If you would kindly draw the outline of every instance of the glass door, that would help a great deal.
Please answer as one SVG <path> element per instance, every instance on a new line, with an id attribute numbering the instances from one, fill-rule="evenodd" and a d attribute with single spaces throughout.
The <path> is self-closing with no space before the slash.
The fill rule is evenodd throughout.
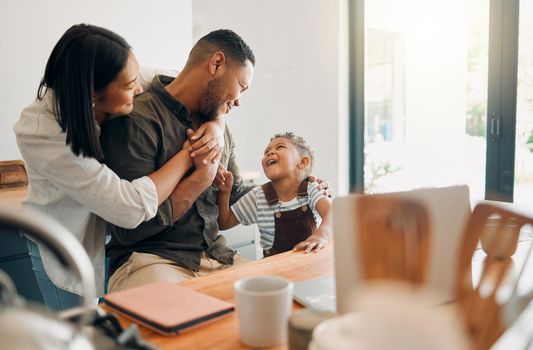
<path id="1" fill-rule="evenodd" d="M 469 184 L 472 199 L 483 199 L 485 190 L 486 127 L 488 60 L 489 0 L 373 0 L 365 2 L 365 36 L 364 140 L 364 185 L 366 193 L 397 191 L 421 187 Z M 531 112 L 533 95 L 529 94 L 529 130 L 533 136 Z M 530 55 L 528 63 L 530 68 L 533 61 Z M 530 92 L 533 87 L 531 79 L 529 85 Z M 533 167 L 533 162 L 529 160 L 529 167 Z M 533 40 L 530 36 L 530 49 Z"/>

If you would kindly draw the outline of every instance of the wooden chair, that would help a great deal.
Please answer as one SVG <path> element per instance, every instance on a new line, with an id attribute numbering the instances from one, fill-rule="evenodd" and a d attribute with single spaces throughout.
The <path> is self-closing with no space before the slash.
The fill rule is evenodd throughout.
<path id="1" fill-rule="evenodd" d="M 369 280 L 388 279 L 400 280 L 417 284 L 425 283 L 428 267 L 430 239 L 430 231 L 427 212 L 425 208 L 417 202 L 385 195 L 375 195 L 358 198 L 356 211 L 358 230 L 358 243 L 360 251 L 362 277 Z"/>
<path id="2" fill-rule="evenodd" d="M 517 243 L 519 232 L 523 226 L 529 224 L 533 225 L 533 219 L 490 204 L 478 204 L 474 210 L 468 222 L 460 252 L 456 286 L 457 303 L 465 321 L 467 329 L 475 349 L 482 350 L 489 349 L 510 325 L 522 310 L 514 309 L 515 303 L 521 297 L 517 296 L 518 283 L 523 273 L 531 251 L 531 247 L 517 277 L 513 278 L 508 272 L 513 270 L 514 261 L 510 258 L 502 259 L 489 258 L 495 250 L 500 249 L 506 250 Z M 472 283 L 471 262 L 479 241 L 482 236 L 488 233 L 489 222 L 493 237 L 487 249 L 488 254 L 477 286 L 473 287 Z M 506 306 L 512 303 L 513 309 L 510 316 L 506 311 Z M 502 290 L 509 292 L 511 296 L 502 300 Z M 528 296 L 524 306 L 529 302 L 532 296 Z"/>
<path id="3" fill-rule="evenodd" d="M 10 161 L 0 161 L 0 191 L 11 188 L 22 188 L 28 186 L 28 180 L 24 162 L 21 160 L 12 160 Z"/>

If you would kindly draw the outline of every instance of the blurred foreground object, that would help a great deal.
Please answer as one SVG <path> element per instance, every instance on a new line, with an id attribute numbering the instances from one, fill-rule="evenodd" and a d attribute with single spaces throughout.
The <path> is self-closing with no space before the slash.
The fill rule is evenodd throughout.
<path id="1" fill-rule="evenodd" d="M 395 282 L 375 282 L 360 288 L 354 296 L 352 308 L 357 311 L 327 320 L 316 327 L 309 350 L 341 350 L 364 349 L 383 350 L 387 349 L 404 350 L 446 350 L 450 349 L 459 350 L 470 349 L 468 339 L 461 325 L 460 319 L 454 306 L 428 307 L 428 300 L 434 300 L 433 296 L 422 290 L 406 284 Z"/>

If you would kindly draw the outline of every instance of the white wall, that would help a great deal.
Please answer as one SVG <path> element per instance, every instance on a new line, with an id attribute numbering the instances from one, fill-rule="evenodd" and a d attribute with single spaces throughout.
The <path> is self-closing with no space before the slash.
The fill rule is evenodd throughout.
<path id="1" fill-rule="evenodd" d="M 0 32 L 2 36 L 0 43 L 0 76 L 3 80 L 0 84 L 0 160 L 19 159 L 20 157 L 12 128 L 19 116 L 21 110 L 35 99 L 38 86 L 51 50 L 60 37 L 71 25 L 82 22 L 102 26 L 112 30 L 123 36 L 132 45 L 140 64 L 164 68 L 181 68 L 185 62 L 192 43 L 192 7 L 191 0 L 158 0 L 154 1 L 136 0 L 121 1 L 117 0 L 49 0 L 45 1 L 23 0 L 2 0 L 0 7 Z"/>
<path id="2" fill-rule="evenodd" d="M 337 194 L 347 192 L 348 159 L 347 152 L 346 74 L 346 63 L 345 34 L 339 29 L 345 25 L 345 1 L 341 0 L 224 0 L 194 0 L 193 5 L 194 41 L 213 29 L 226 28 L 237 31 L 252 48 L 256 56 L 255 74 L 251 89 L 244 94 L 240 107 L 230 113 L 228 121 L 236 141 L 238 162 L 242 171 L 256 171 L 261 173 L 261 181 L 266 181 L 261 169 L 260 160 L 270 137 L 279 131 L 292 131 L 304 137 L 316 151 L 314 174 L 328 180 Z"/>

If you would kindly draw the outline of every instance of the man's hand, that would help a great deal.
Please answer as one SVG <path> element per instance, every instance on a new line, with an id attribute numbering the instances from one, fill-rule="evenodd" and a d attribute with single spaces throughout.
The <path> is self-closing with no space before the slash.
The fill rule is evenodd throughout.
<path id="1" fill-rule="evenodd" d="M 191 130 L 187 132 L 191 144 L 189 149 L 193 158 L 199 157 L 208 162 L 210 161 L 214 163 L 218 154 L 221 153 L 224 147 L 224 127 L 220 125 L 220 123 L 212 121 L 213 122 L 207 122 L 203 124 L 194 132 Z"/>
<path id="2" fill-rule="evenodd" d="M 214 182 L 217 187 L 221 193 L 227 193 L 231 192 L 232 187 L 233 183 L 234 180 L 233 175 L 230 171 L 228 171 L 221 165 L 219 165 L 219 166 L 216 177 Z"/>
<path id="3" fill-rule="evenodd" d="M 220 147 L 215 143 L 214 147 L 209 150 L 205 153 L 199 153 L 198 150 L 191 152 L 191 156 L 196 169 L 198 169 L 206 165 L 211 162 L 213 164 L 221 160 L 222 152 Z M 196 135 L 193 130 L 189 129 L 187 131 L 187 135 L 189 139 L 186 143 L 190 144 L 189 145 L 188 149 L 191 150 L 195 144 L 191 144 L 192 138 Z M 208 149 L 208 145 L 204 145 L 201 149 Z M 202 142 L 202 139 L 195 142 Z"/>
<path id="4" fill-rule="evenodd" d="M 332 194 L 328 191 L 329 185 L 330 184 L 326 181 L 311 175 L 311 176 L 307 177 L 310 182 L 318 182 L 318 189 L 322 189 L 324 195 L 330 198 L 332 198 Z"/>

